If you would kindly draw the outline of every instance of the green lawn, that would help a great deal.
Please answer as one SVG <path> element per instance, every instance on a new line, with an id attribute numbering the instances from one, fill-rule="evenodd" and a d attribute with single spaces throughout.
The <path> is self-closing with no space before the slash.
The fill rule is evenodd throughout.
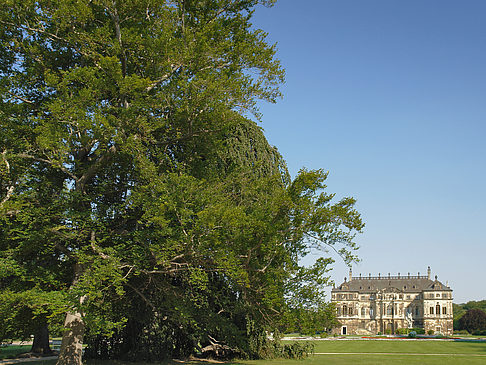
<path id="1" fill-rule="evenodd" d="M 414 353 L 449 354 L 481 354 L 486 355 L 486 342 L 468 342 L 421 340 L 406 341 L 396 340 L 345 340 L 341 341 L 315 341 L 315 353 L 329 352 L 376 353 L 374 352 L 385 353 Z"/>
<path id="2" fill-rule="evenodd" d="M 0 360 L 3 359 L 11 357 L 15 357 L 16 355 L 30 351 L 31 347 L 31 345 L 19 345 L 21 346 L 14 345 L 10 345 L 8 346 L 4 346 L 0 347 Z"/>
<path id="3" fill-rule="evenodd" d="M 486 364 L 486 343 L 439 341 L 423 341 L 350 340 L 346 341 L 315 341 L 315 354 L 304 360 L 267 360 L 253 361 L 239 360 L 226 363 L 228 365 L 291 365 L 350 364 L 354 365 L 389 364 L 428 364 L 432 365 L 473 364 Z M 135 363 L 127 363 L 115 361 L 96 361 L 88 360 L 85 365 L 135 365 Z M 55 360 L 43 361 L 29 362 L 28 365 L 55 365 Z M 210 365 L 206 362 L 188 361 L 182 363 L 196 365 Z M 180 362 L 172 361 L 158 364 L 171 365 L 182 364 Z M 320 354 L 318 353 L 352 353 L 350 354 Z"/>

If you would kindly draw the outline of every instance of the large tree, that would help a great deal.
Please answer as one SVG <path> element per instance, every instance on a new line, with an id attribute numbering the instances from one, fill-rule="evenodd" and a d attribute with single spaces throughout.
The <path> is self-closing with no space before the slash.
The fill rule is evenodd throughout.
<path id="1" fill-rule="evenodd" d="M 459 330 L 466 330 L 470 333 L 477 331 L 486 331 L 486 313 L 480 309 L 476 308 L 468 309 L 466 313 L 459 319 Z"/>
<path id="2" fill-rule="evenodd" d="M 308 274 L 299 267 L 299 260 L 313 248 L 334 247 L 348 262 L 353 259 L 354 235 L 363 225 L 350 197 L 332 203 L 333 194 L 322 193 L 327 173 L 303 170 L 291 182 L 280 154 L 266 142 L 261 130 L 245 116 L 252 112 L 258 119 L 257 100 L 275 101 L 279 96 L 278 86 L 283 80 L 283 71 L 274 56 L 275 48 L 266 43 L 264 31 L 252 29 L 250 20 L 255 4 L 271 5 L 272 1 L 244 0 L 167 1 L 157 0 L 6 0 L 0 11 L 1 168 L 0 191 L 2 238 L 1 261 L 14 261 L 22 274 L 35 267 L 28 280 L 17 280 L 12 272 L 8 279 L 21 283 L 14 289 L 20 292 L 33 289 L 49 293 L 62 292 L 63 306 L 68 309 L 59 363 L 80 363 L 85 328 L 91 339 L 121 338 L 122 347 L 114 355 L 141 353 L 129 339 L 138 334 L 153 333 L 139 342 L 152 349 L 156 343 L 168 356 L 178 349 L 185 355 L 199 343 L 216 340 L 228 343 L 250 356 L 255 356 L 261 332 L 288 308 L 289 299 L 300 294 L 295 285 Z M 321 296 L 307 293 L 306 297 L 318 306 Z M 102 353 L 107 346 L 97 346 Z"/>

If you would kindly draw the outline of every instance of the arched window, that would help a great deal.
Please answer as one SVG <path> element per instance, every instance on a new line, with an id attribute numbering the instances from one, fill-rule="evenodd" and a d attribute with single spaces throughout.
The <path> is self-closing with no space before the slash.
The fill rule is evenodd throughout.
<path id="1" fill-rule="evenodd" d="M 392 315 L 393 313 L 393 307 L 390 305 L 388 305 L 387 310 L 387 315 Z"/>
<path id="2" fill-rule="evenodd" d="M 444 306 L 442 309 L 442 314 L 445 315 L 447 314 L 447 308 Z"/>
<path id="3" fill-rule="evenodd" d="M 351 307 L 349 307 L 348 312 L 351 317 L 353 314 L 353 308 Z"/>
<path id="4" fill-rule="evenodd" d="M 430 307 L 430 314 L 434 314 L 434 307 Z"/>
<path id="5" fill-rule="evenodd" d="M 343 305 L 343 316 L 346 316 L 348 312 L 348 309 L 346 305 Z"/>
<path id="6" fill-rule="evenodd" d="M 441 308 L 439 304 L 437 304 L 436 307 L 436 315 L 440 315 L 441 311 Z"/>

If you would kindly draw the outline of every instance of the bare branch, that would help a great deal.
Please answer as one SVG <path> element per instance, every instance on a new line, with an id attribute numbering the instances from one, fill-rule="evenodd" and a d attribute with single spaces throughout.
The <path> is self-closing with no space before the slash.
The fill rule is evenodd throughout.
<path id="1" fill-rule="evenodd" d="M 97 161 L 89 167 L 87 171 L 78 179 L 76 179 L 76 188 L 80 191 L 84 191 L 84 187 L 87 182 L 93 177 L 101 166 L 108 161 L 117 150 L 115 146 L 111 146 L 106 153 L 99 157 Z"/>
<path id="2" fill-rule="evenodd" d="M 104 259 L 109 259 L 110 257 L 102 252 L 96 245 L 96 239 L 95 232 L 93 231 L 91 231 L 90 236 L 90 245 L 94 252 Z"/>
<path id="3" fill-rule="evenodd" d="M 7 192 L 5 197 L 4 197 L 0 203 L 0 207 L 9 200 L 14 191 L 14 186 L 11 186 L 7 188 Z"/>
<path id="4" fill-rule="evenodd" d="M 34 104 L 34 102 L 25 98 L 21 96 L 11 92 L 12 91 L 6 90 L 8 94 L 9 94 L 14 97 L 22 101 L 30 104 Z"/>
<path id="5" fill-rule="evenodd" d="M 154 81 L 151 85 L 146 88 L 146 92 L 149 92 L 161 84 L 165 81 L 169 79 L 182 65 L 180 64 L 174 64 L 176 65 L 171 65 L 171 71 L 167 73 L 158 79 Z"/>
<path id="6" fill-rule="evenodd" d="M 153 303 L 140 291 L 135 287 L 129 283 L 126 283 L 127 287 L 128 286 L 136 292 L 148 305 L 152 308 L 154 312 L 157 312 L 157 309 Z"/>

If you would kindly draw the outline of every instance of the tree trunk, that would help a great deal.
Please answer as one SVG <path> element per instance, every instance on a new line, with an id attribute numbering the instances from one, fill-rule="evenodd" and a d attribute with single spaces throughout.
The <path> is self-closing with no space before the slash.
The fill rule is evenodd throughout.
<path id="1" fill-rule="evenodd" d="M 80 313 L 67 313 L 64 326 L 66 329 L 63 335 L 59 358 L 56 365 L 82 365 L 82 349 L 85 326 Z"/>
<path id="2" fill-rule="evenodd" d="M 64 325 L 65 329 L 63 335 L 59 357 L 56 365 L 82 365 L 83 337 L 84 339 L 85 324 L 83 320 L 81 312 L 79 311 L 72 313 L 67 312 Z M 78 281 L 82 273 L 83 269 L 80 264 L 74 264 L 74 279 L 71 287 L 74 287 Z M 87 297 L 83 296 L 79 300 L 81 305 Z"/>
<path id="3" fill-rule="evenodd" d="M 53 354 L 49 344 L 49 332 L 47 324 L 44 324 L 39 327 L 34 336 L 32 347 L 30 351 L 32 353 L 44 355 Z"/>

